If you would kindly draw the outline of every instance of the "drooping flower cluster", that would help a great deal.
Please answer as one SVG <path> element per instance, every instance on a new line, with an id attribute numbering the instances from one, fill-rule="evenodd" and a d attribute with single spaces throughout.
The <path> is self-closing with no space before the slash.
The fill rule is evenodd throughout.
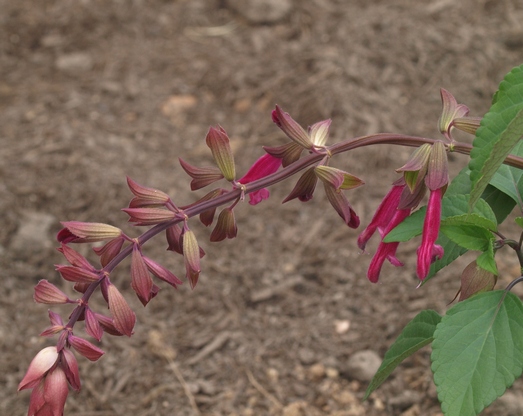
<path id="1" fill-rule="evenodd" d="M 443 248 L 436 243 L 440 228 L 442 199 L 449 181 L 446 147 L 442 141 L 436 141 L 433 145 L 425 144 L 416 149 L 406 164 L 396 171 L 403 173 L 403 177 L 396 181 L 377 209 L 370 223 L 358 238 L 358 245 L 363 252 L 368 241 L 375 232 L 379 232 L 381 240 L 376 252 L 371 261 L 367 274 L 368 279 L 372 282 L 377 282 L 383 265 L 386 259 L 395 266 L 403 266 L 395 255 L 400 242 L 387 242 L 383 241 L 386 235 L 410 215 L 413 209 L 417 207 L 428 190 L 430 193 L 422 233 L 422 240 L 417 252 L 417 275 L 420 280 L 424 280 L 428 276 L 431 265 L 436 259 L 441 259 L 444 254 Z M 468 117 L 469 108 L 462 104 L 458 105 L 456 100 L 448 91 L 441 89 L 443 109 L 439 122 L 439 130 L 447 140 L 450 149 L 454 141 L 451 134 L 452 128 L 457 128 L 473 134 L 479 125 L 480 118 Z"/>

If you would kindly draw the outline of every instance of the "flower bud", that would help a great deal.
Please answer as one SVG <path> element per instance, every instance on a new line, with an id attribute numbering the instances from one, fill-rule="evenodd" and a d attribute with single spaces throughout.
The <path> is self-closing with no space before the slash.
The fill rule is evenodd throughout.
<path id="1" fill-rule="evenodd" d="M 72 347 L 79 353 L 91 361 L 97 361 L 105 352 L 91 343 L 84 339 L 73 335 L 68 336 L 68 340 Z"/>
<path id="2" fill-rule="evenodd" d="M 61 365 L 64 371 L 66 377 L 68 381 L 72 388 L 76 391 L 80 391 L 81 385 L 79 375 L 79 370 L 77 361 L 74 355 L 71 351 L 67 349 L 63 349 L 61 352 Z"/>
<path id="3" fill-rule="evenodd" d="M 223 240 L 227 238 L 231 239 L 236 237 L 237 233 L 237 227 L 234 215 L 233 209 L 229 208 L 226 208 L 221 211 L 216 225 L 214 229 L 211 234 L 210 239 L 211 242 L 218 242 Z"/>
<path id="4" fill-rule="evenodd" d="M 109 309 L 113 317 L 113 322 L 117 331 L 129 337 L 133 334 L 133 330 L 136 318 L 134 313 L 122 295 L 114 285 L 109 283 L 107 286 L 107 296 Z"/>
<path id="5" fill-rule="evenodd" d="M 335 190 L 346 190 L 355 188 L 360 186 L 364 184 L 362 180 L 348 173 L 338 169 L 327 166 L 321 166 L 315 167 L 315 173 L 321 181 L 334 187 Z"/>
<path id="6" fill-rule="evenodd" d="M 295 142 L 291 142 L 284 145 L 273 147 L 269 147 L 265 146 L 263 147 L 266 152 L 274 157 L 282 159 L 282 166 L 286 167 L 298 160 L 299 160 L 304 149 L 302 146 Z"/>
<path id="7" fill-rule="evenodd" d="M 428 164 L 428 170 L 425 179 L 425 183 L 430 190 L 433 191 L 437 189 L 445 187 L 449 181 L 447 156 L 445 146 L 442 141 L 437 141 L 432 146 Z"/>
<path id="8" fill-rule="evenodd" d="M 122 232 L 119 228 L 106 224 L 102 223 L 86 222 L 70 221 L 68 222 L 62 222 L 62 224 L 72 235 L 77 237 L 79 240 L 74 242 L 95 242 L 113 239 L 120 236 Z"/>
<path id="9" fill-rule="evenodd" d="M 21 382 L 19 384 L 18 391 L 35 387 L 47 372 L 54 366 L 58 359 L 59 355 L 56 346 L 49 346 L 38 352 L 31 362 L 27 371 Z"/>
<path id="10" fill-rule="evenodd" d="M 200 264 L 200 249 L 197 242 L 196 238 L 194 234 L 190 229 L 186 229 L 183 234 L 183 252 L 186 269 L 186 277 L 189 281 L 190 285 L 193 290 L 196 285 L 201 271 Z"/>
<path id="11" fill-rule="evenodd" d="M 64 304 L 73 302 L 65 294 L 54 285 L 44 279 L 45 280 L 40 280 L 34 289 L 34 297 L 35 302 L 45 304 Z"/>
<path id="12" fill-rule="evenodd" d="M 494 274 L 477 266 L 476 261 L 472 261 L 463 271 L 461 277 L 461 284 L 459 301 L 467 299 L 474 295 L 484 292 L 493 290 L 497 281 L 497 276 Z"/>
<path id="13" fill-rule="evenodd" d="M 131 191 L 135 196 L 130 202 L 129 207 L 134 208 L 159 205 L 162 206 L 166 204 L 170 199 L 168 195 L 161 191 L 156 189 L 145 187 L 132 180 L 130 177 L 127 177 L 127 182 L 129 187 Z"/>
<path id="14" fill-rule="evenodd" d="M 441 87 L 440 91 L 443 107 L 441 115 L 438 124 L 440 132 L 448 139 L 452 141 L 450 131 L 453 126 L 453 121 L 457 118 L 461 118 L 467 116 L 469 112 L 469 108 L 465 105 L 461 104 L 458 104 L 456 100 L 452 94 Z"/>
<path id="15" fill-rule="evenodd" d="M 150 276 L 140 250 L 137 244 L 134 244 L 132 253 L 131 264 L 131 286 L 144 306 L 151 300 L 151 292 L 153 285 L 152 277 Z"/>
<path id="16" fill-rule="evenodd" d="M 190 185 L 192 191 L 197 190 L 209 185 L 219 180 L 225 178 L 220 169 L 214 167 L 205 167 L 201 168 L 193 166 L 183 160 L 184 159 L 179 158 L 180 164 L 184 170 L 192 179 Z"/>
<path id="17" fill-rule="evenodd" d="M 124 237 L 120 237 L 109 241 L 104 246 L 100 247 L 93 247 L 94 252 L 100 257 L 100 264 L 104 267 L 115 257 L 119 254 L 122 248 L 125 241 Z"/>
<path id="18" fill-rule="evenodd" d="M 273 121 L 289 138 L 302 147 L 306 149 L 310 149 L 313 147 L 313 143 L 305 131 L 289 114 L 285 112 L 277 105 L 275 109 L 272 113 L 272 117 Z"/>
<path id="19" fill-rule="evenodd" d="M 100 275 L 96 272 L 91 271 L 80 267 L 61 265 L 57 265 L 56 269 L 60 274 L 64 280 L 81 283 L 92 283 L 97 281 L 100 279 Z"/>
<path id="20" fill-rule="evenodd" d="M 312 199 L 315 188 L 317 183 L 318 177 L 315 172 L 315 167 L 311 167 L 304 172 L 301 176 L 293 189 L 290 193 L 281 203 L 285 203 L 293 199 L 298 198 L 301 202 L 306 202 Z"/>
<path id="21" fill-rule="evenodd" d="M 148 270 L 155 276 L 160 279 L 166 282 L 176 288 L 177 286 L 182 284 L 182 281 L 179 279 L 171 272 L 167 269 L 151 259 L 143 255 L 143 259 L 146 265 Z"/>
<path id="22" fill-rule="evenodd" d="M 126 208 L 121 210 L 125 212 L 129 215 L 129 222 L 131 222 L 138 226 L 143 226 L 154 225 L 172 220 L 176 214 L 172 211 L 166 209 L 152 208 Z"/>
<path id="23" fill-rule="evenodd" d="M 103 330 L 94 312 L 87 306 L 85 309 L 85 329 L 88 334 L 99 341 L 100 341 L 103 335 Z"/>
<path id="24" fill-rule="evenodd" d="M 206 144 L 211 150 L 214 159 L 218 167 L 226 180 L 230 182 L 235 179 L 235 170 L 234 159 L 230 145 L 230 141 L 228 136 L 224 129 L 220 126 L 216 127 L 211 127 L 208 132 L 206 138 Z"/>

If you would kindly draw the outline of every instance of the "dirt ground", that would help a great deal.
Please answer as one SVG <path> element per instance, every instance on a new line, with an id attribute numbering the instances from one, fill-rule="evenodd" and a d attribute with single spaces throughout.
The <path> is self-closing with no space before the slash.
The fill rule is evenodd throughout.
<path id="1" fill-rule="evenodd" d="M 239 172 L 244 172 L 263 151 L 261 146 L 284 144 L 285 138 L 271 121 L 270 111 L 278 103 L 304 126 L 332 117 L 331 140 L 385 131 L 436 137 L 440 106 L 439 87 L 447 88 L 476 115 L 484 114 L 503 75 L 523 60 L 523 4 L 515 0 L 397 0 L 274 0 L 76 0 L 0 0 L 0 279 L 0 415 L 25 415 L 30 394 L 15 390 L 35 352 L 54 341 L 37 335 L 48 325 L 47 308 L 32 301 L 33 286 L 44 277 L 72 295 L 72 289 L 54 272 L 54 264 L 63 263 L 53 238 L 63 220 L 110 222 L 137 236 L 121 210 L 130 200 L 124 176 L 168 192 L 180 206 L 202 195 L 191 193 L 177 157 L 198 165 L 209 165 L 212 159 L 203 139 L 209 126 L 221 124 L 231 136 Z M 361 402 L 367 384 L 350 371 L 348 360 L 361 350 L 371 350 L 382 357 L 403 326 L 422 309 L 431 308 L 443 313 L 459 286 L 459 268 L 444 271 L 428 285 L 416 290 L 415 257 L 416 242 L 400 245 L 399 255 L 406 265 L 400 270 L 386 264 L 379 285 L 370 284 L 364 275 L 371 257 L 360 254 L 355 241 L 359 231 L 346 228 L 319 189 L 312 202 L 280 204 L 296 180 L 277 184 L 268 200 L 254 207 L 244 204 L 237 209 L 239 238 L 216 244 L 208 242 L 209 230 L 192 220 L 192 226 L 206 252 L 202 276 L 194 292 L 185 283 L 178 291 L 167 287 L 144 309 L 129 288 L 128 263 L 119 268 L 114 279 L 138 314 L 133 338 L 104 337 L 101 346 L 107 353 L 97 364 L 79 358 L 83 390 L 68 397 L 66 416 L 161 415 L 281 415 L 285 416 L 440 415 L 430 370 L 428 347 L 408 359 L 368 401 Z M 347 194 L 365 226 L 410 150 L 388 147 L 363 149 L 336 158 L 335 165 L 365 179 L 366 186 Z M 160 237 L 147 245 L 147 253 L 183 277 L 182 259 L 165 250 L 165 241 Z M 501 283 L 511 280 L 515 262 L 508 258 L 502 265 Z M 463 156 L 452 157 L 453 173 L 467 162 Z M 512 393 L 521 396 L 522 382 L 517 380 Z M 57 307 L 65 318 L 72 309 Z"/>

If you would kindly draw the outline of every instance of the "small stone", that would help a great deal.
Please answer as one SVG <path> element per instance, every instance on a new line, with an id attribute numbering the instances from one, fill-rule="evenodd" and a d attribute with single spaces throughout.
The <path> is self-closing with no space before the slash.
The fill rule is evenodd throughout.
<path id="1" fill-rule="evenodd" d="M 298 352 L 298 356 L 301 363 L 305 365 L 309 365 L 315 362 L 315 352 L 307 348 L 300 348 Z"/>
<path id="2" fill-rule="evenodd" d="M 279 373 L 277 369 L 273 368 L 269 368 L 268 370 L 267 368 L 267 375 L 270 380 L 274 383 L 278 382 L 279 378 Z"/>
<path id="3" fill-rule="evenodd" d="M 380 356 L 375 352 L 371 350 L 362 350 L 352 355 L 347 362 L 347 366 L 346 371 L 348 376 L 353 379 L 363 382 L 369 382 L 380 367 L 382 360 Z"/>
<path id="4" fill-rule="evenodd" d="M 226 4 L 240 14 L 250 22 L 257 24 L 273 24 L 278 22 L 288 16 L 293 6 L 292 0 L 228 0 Z"/>
<path id="5" fill-rule="evenodd" d="M 336 333 L 341 335 L 346 333 L 349 331 L 350 327 L 350 321 L 348 320 L 337 320 L 334 322 Z"/>
<path id="6" fill-rule="evenodd" d="M 389 404 L 394 407 L 400 410 L 404 410 L 411 407 L 422 400 L 421 394 L 415 391 L 411 390 L 405 390 L 398 395 L 393 397 L 389 400 Z"/>
<path id="7" fill-rule="evenodd" d="M 55 63 L 56 68 L 62 71 L 67 72 L 79 72 L 86 71 L 90 70 L 93 66 L 93 59 L 89 54 L 80 52 L 65 54 L 58 57 Z"/>
<path id="8" fill-rule="evenodd" d="M 326 375 L 326 376 L 331 379 L 335 379 L 339 377 L 339 371 L 335 368 L 329 367 L 325 369 Z"/>
<path id="9" fill-rule="evenodd" d="M 326 371 L 324 365 L 320 363 L 318 363 L 311 366 L 308 371 L 309 375 L 309 376 L 312 380 L 317 381 L 323 379 L 325 376 Z"/>

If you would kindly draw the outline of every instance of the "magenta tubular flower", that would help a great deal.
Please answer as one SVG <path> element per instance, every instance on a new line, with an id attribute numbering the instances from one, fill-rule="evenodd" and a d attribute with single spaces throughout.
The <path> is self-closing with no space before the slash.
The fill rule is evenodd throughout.
<path id="1" fill-rule="evenodd" d="M 367 243 L 377 229 L 382 237 L 385 235 L 384 230 L 389 224 L 397 211 L 402 193 L 406 186 L 403 178 L 394 183 L 392 187 L 379 205 L 370 223 L 359 236 L 357 242 L 360 249 L 364 252 Z"/>
<path id="2" fill-rule="evenodd" d="M 438 237 L 441 219 L 441 203 L 443 192 L 442 188 L 438 188 L 430 193 L 423 229 L 422 242 L 417 251 L 417 275 L 420 280 L 424 280 L 427 276 L 429 272 L 431 264 L 437 259 L 443 257 L 443 248 L 435 243 Z"/>
<path id="3" fill-rule="evenodd" d="M 381 241 L 375 254 L 369 266 L 367 274 L 368 279 L 373 283 L 377 283 L 379 279 L 379 275 L 382 267 L 385 260 L 388 260 L 393 265 L 397 267 L 404 265 L 396 258 L 396 252 L 399 242 L 386 243 Z M 384 236 L 403 221 L 407 217 L 410 215 L 411 209 L 404 209 L 400 210 L 397 210 L 387 226 L 383 232 L 383 236 Z"/>
<path id="4" fill-rule="evenodd" d="M 265 154 L 258 159 L 251 167 L 245 175 L 236 182 L 242 184 L 247 184 L 263 178 L 276 172 L 282 164 L 282 159 L 273 156 L 269 154 Z M 254 206 L 269 197 L 269 191 L 265 188 L 264 188 L 249 194 L 249 203 Z"/>

